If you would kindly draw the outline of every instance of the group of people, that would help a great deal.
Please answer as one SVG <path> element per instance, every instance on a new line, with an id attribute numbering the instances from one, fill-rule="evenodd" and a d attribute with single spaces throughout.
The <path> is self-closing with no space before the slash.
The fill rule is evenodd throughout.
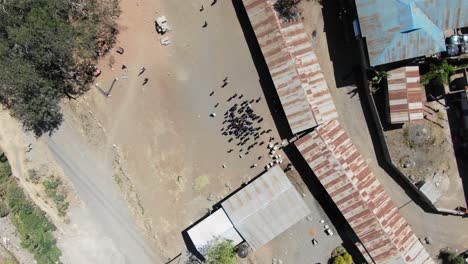
<path id="1" fill-rule="evenodd" d="M 265 142 L 259 142 L 260 136 L 273 130 L 270 129 L 266 130 L 262 130 L 260 124 L 263 120 L 263 118 L 255 113 L 251 104 L 260 102 L 261 98 L 260 96 L 258 99 L 246 100 L 235 104 L 224 113 L 223 127 L 221 129 L 222 135 L 229 137 L 228 143 L 230 143 L 235 140 L 240 152 L 239 156 L 242 158 L 243 154 L 245 155 L 249 154 L 250 150 L 257 145 L 263 145 Z M 235 94 L 229 98 L 229 102 L 234 98 L 241 98 L 244 96 Z M 231 153 L 234 150 L 230 149 L 227 153 Z"/>

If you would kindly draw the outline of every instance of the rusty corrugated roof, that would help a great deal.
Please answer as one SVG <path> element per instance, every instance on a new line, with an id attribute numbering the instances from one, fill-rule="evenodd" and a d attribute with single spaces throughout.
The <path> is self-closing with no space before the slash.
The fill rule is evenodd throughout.
<path id="1" fill-rule="evenodd" d="M 389 106 L 390 110 L 390 122 L 393 124 L 401 123 L 411 121 L 416 121 L 424 119 L 423 99 L 424 95 L 420 82 L 419 67 L 417 66 L 409 66 L 396 69 L 388 72 L 389 76 L 387 77 L 388 83 Z"/>
<path id="2" fill-rule="evenodd" d="M 304 110 L 300 115 L 301 125 L 313 123 L 320 126 L 294 143 L 301 153 L 362 242 L 358 247 L 366 258 L 371 262 L 396 264 L 403 263 L 434 263 L 429 255 L 400 214 L 397 208 L 369 168 L 367 164 L 337 120 L 337 112 L 316 57 L 301 21 L 284 22 L 279 20 L 273 6 L 276 0 L 243 0 L 246 9 L 286 113 L 292 108 L 298 107 Z M 295 133 L 305 129 L 288 117 L 291 128 Z M 309 106 L 308 112 L 304 104 L 304 95 Z M 287 100 L 294 95 L 294 104 Z"/>
<path id="3" fill-rule="evenodd" d="M 323 122 L 336 118 L 337 114 L 325 80 L 323 74 L 303 25 L 300 21 L 285 22 L 279 19 L 273 7 L 274 1 L 256 0 L 243 0 L 245 7 L 271 75 L 284 110 L 293 133 L 297 133 L 313 127 Z"/>
<path id="4" fill-rule="evenodd" d="M 363 254 L 377 263 L 432 263 L 432 259 L 412 231 L 408 224 L 399 213 L 397 208 L 380 183 L 373 174 L 367 164 L 337 120 L 333 120 L 322 125 L 300 139 L 295 143 L 300 152 L 329 194 L 362 243 L 362 246 L 358 246 Z"/>

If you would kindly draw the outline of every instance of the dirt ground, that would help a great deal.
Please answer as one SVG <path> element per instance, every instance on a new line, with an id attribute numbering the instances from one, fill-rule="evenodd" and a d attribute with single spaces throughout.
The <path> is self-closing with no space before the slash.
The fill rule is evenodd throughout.
<path id="1" fill-rule="evenodd" d="M 213 8 L 205 3 L 205 11 L 199 12 L 202 1 L 187 3 L 183 1 L 164 2 L 164 6 L 148 1 L 122 1 L 121 31 L 118 45 L 126 49 L 122 57 L 113 52 L 115 64 L 113 72 L 108 66 L 106 61 L 102 63 L 103 75 L 96 80 L 104 87 L 111 84 L 115 76 L 119 77 L 109 97 L 104 97 L 97 89 L 90 91 L 80 103 L 89 102 L 89 107 L 106 131 L 102 142 L 109 146 L 114 144 L 122 151 L 118 171 L 130 179 L 132 188 L 122 187 L 140 196 L 134 202 L 133 207 L 140 207 L 139 213 L 143 218 L 144 225 L 164 259 L 172 258 L 184 249 L 181 231 L 204 215 L 211 206 L 231 191 L 260 173 L 267 161 L 266 157 L 258 161 L 258 156 L 267 154 L 266 145 L 252 149 L 247 155 L 234 144 L 229 144 L 226 137 L 221 134 L 223 113 L 234 104 L 242 101 L 237 99 L 226 101 L 236 93 L 249 100 L 262 96 L 261 87 L 238 21 L 231 3 L 227 1 L 218 2 Z M 160 45 L 154 29 L 154 20 L 157 14 L 165 14 L 173 30 L 167 34 L 173 43 L 166 47 Z M 263 117 L 262 128 L 274 128 L 267 106 L 264 99 L 252 104 L 256 114 Z M 273 132 L 262 136 L 265 141 L 271 136 L 278 140 L 278 136 Z M 138 78 L 138 70 L 144 66 L 147 70 Z M 224 88 L 220 87 L 227 76 L 229 84 Z M 148 84 L 141 86 L 144 77 L 150 78 Z M 128 67 L 126 73 L 120 70 L 122 63 Z M 205 20 L 209 23 L 207 28 L 201 28 Z M 250 168 L 253 163 L 258 163 L 258 168 Z M 209 115 L 214 112 L 218 115 L 214 118 Z M 208 202 L 209 196 L 217 198 Z M 129 79 L 121 78 L 125 73 Z M 81 106 L 75 109 L 83 110 Z"/>
<path id="2" fill-rule="evenodd" d="M 422 181 L 432 183 L 441 196 L 435 203 L 435 206 L 444 209 L 454 209 L 459 206 L 466 207 L 463 189 L 461 179 L 458 172 L 447 116 L 443 106 L 435 102 L 430 102 L 425 104 L 425 112 L 428 119 L 420 122 L 404 124 L 403 128 L 385 131 L 385 135 L 390 154 L 395 165 L 415 184 Z"/>
<path id="3" fill-rule="evenodd" d="M 170 259 L 185 249 L 180 232 L 203 216 L 211 206 L 242 184 L 258 175 L 269 161 L 266 146 L 273 136 L 272 142 L 280 142 L 259 82 L 259 78 L 231 1 L 220 1 L 212 7 L 209 2 L 201 0 L 187 2 L 182 0 L 170 1 L 132 1 L 122 0 L 121 4 L 123 12 L 119 21 L 120 29 L 117 46 L 125 48 L 124 55 L 119 55 L 113 50 L 99 65 L 103 72 L 92 89 L 76 102 L 66 103 L 67 118 L 76 121 L 76 128 L 85 134 L 99 155 L 114 158 L 115 179 L 129 199 L 131 206 L 163 259 Z M 261 146 L 257 145 L 250 150 L 236 145 L 236 141 L 229 143 L 229 137 L 222 135 L 224 111 L 245 100 L 254 100 L 251 104 L 255 114 L 262 117 L 261 130 L 273 129 L 268 133 L 262 134 L 257 142 L 266 142 Z M 154 21 L 157 15 L 165 15 L 172 30 L 166 34 L 173 43 L 167 47 L 161 46 L 154 28 Z M 273 243 L 257 254 L 268 259 L 282 243 Z M 320 9 L 316 9 L 313 14 L 316 21 L 320 20 Z M 339 245 L 339 240 L 331 240 L 330 250 Z M 144 77 L 150 79 L 146 85 L 142 85 Z M 146 69 L 142 75 L 138 75 L 142 66 Z M 228 84 L 221 88 L 225 77 Z M 209 26 L 203 28 L 205 20 Z M 211 117 L 210 113 L 216 113 L 216 117 Z M 121 70 L 123 63 L 127 69 Z M 199 11 L 203 4 L 205 10 Z M 320 8 L 315 4 L 311 8 Z M 110 91 L 110 97 L 104 94 Z M 237 94 L 237 98 L 228 99 Z M 252 167 L 255 162 L 258 166 Z"/>

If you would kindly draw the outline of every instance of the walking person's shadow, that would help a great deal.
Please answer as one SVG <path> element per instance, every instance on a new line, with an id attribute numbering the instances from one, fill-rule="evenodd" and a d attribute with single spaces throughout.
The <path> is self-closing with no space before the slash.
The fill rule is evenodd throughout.
<path id="1" fill-rule="evenodd" d="M 352 98 L 358 94 L 358 87 L 355 87 L 355 88 L 348 92 L 347 93 L 348 95 L 352 95 L 349 97 Z"/>

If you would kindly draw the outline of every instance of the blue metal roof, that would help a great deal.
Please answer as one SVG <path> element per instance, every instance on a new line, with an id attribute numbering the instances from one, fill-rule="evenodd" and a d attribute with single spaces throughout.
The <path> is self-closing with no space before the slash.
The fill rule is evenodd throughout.
<path id="1" fill-rule="evenodd" d="M 362 35 L 367 41 L 370 64 L 374 66 L 417 57 L 430 55 L 438 52 L 445 51 L 444 31 L 450 29 L 468 26 L 468 0 L 356 0 L 356 3 Z"/>

